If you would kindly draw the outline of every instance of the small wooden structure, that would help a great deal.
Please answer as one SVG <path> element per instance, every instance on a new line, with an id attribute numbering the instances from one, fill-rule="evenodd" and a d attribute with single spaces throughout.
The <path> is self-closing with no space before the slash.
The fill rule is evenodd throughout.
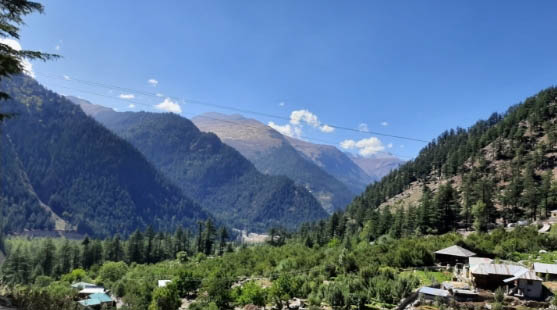
<path id="1" fill-rule="evenodd" d="M 468 263 L 469 257 L 475 256 L 477 254 L 468 250 L 457 245 L 452 246 L 444 249 L 439 250 L 434 253 L 436 262 L 440 264 L 453 266 L 457 264 L 463 264 L 463 265 Z"/>

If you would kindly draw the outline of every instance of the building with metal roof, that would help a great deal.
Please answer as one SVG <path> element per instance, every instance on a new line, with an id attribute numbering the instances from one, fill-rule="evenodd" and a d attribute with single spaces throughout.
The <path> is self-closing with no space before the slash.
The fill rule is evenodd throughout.
<path id="1" fill-rule="evenodd" d="M 541 277 L 544 279 L 550 280 L 552 281 L 557 280 L 557 264 L 536 263 L 534 263 L 533 268 L 536 273 Z"/>
<path id="2" fill-rule="evenodd" d="M 461 247 L 457 245 L 454 245 L 434 252 L 436 261 L 441 264 L 457 265 L 457 263 L 464 264 L 468 264 L 468 258 L 476 255 L 476 253 Z"/>
<path id="3" fill-rule="evenodd" d="M 111 297 L 104 293 L 94 293 L 96 294 L 92 294 L 86 299 L 78 301 L 78 304 L 88 309 L 93 309 L 102 307 L 102 305 L 109 305 L 114 306 L 114 302 Z"/>
<path id="4" fill-rule="evenodd" d="M 525 267 L 519 265 L 503 264 L 478 264 L 471 268 L 470 272 L 472 276 L 472 281 L 477 288 L 480 288 L 493 290 L 499 287 L 506 287 L 507 294 L 519 297 L 535 299 L 540 298 L 543 290 L 542 279 L 537 276 L 535 272 Z"/>
<path id="5" fill-rule="evenodd" d="M 418 291 L 419 295 L 426 299 L 429 299 L 434 300 L 438 298 L 445 299 L 445 300 L 451 297 L 450 292 L 446 290 L 428 287 L 421 287 Z"/>
<path id="6" fill-rule="evenodd" d="M 96 285 L 91 283 L 83 282 L 72 283 L 71 286 L 73 288 L 80 289 L 80 290 L 85 288 L 94 287 L 99 287 Z"/>

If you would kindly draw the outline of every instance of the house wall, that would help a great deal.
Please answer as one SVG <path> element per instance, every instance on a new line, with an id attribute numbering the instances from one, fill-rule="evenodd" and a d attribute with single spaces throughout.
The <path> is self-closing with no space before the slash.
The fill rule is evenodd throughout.
<path id="1" fill-rule="evenodd" d="M 492 290 L 494 290 L 498 288 L 499 287 L 504 287 L 508 285 L 503 282 L 504 280 L 509 278 L 511 276 L 505 275 L 494 275 L 492 274 L 488 275 L 472 274 L 473 283 L 474 283 L 477 288 Z"/>
<path id="2" fill-rule="evenodd" d="M 520 279 L 518 282 L 518 288 L 525 297 L 536 299 L 541 297 L 543 289 L 543 287 L 541 281 L 531 281 L 528 284 L 529 280 Z"/>

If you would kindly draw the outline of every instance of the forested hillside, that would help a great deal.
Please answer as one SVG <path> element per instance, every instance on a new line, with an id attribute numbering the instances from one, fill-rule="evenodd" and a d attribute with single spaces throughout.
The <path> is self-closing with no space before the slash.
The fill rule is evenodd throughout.
<path id="1" fill-rule="evenodd" d="M 151 162 L 187 195 L 195 200 L 216 217 L 235 228 L 253 230 L 265 230 L 272 226 L 296 227 L 302 222 L 324 218 L 328 215 L 309 192 L 304 188 L 296 185 L 289 179 L 283 176 L 270 176 L 260 173 L 252 164 L 233 148 L 221 142 L 217 136 L 211 133 L 203 133 L 190 121 L 180 116 L 170 113 L 127 112 L 121 113 L 108 109 L 102 109 L 95 105 L 71 98 L 73 102 L 77 103 L 108 128 L 131 143 Z"/>
<path id="2" fill-rule="evenodd" d="M 1 90 L 9 94 L 12 98 L 2 103 L 3 112 L 15 113 L 14 117 L 4 122 L 1 129 L 2 176 L 1 198 L 3 203 L 1 211 L 6 232 L 16 232 L 25 229 L 52 229 L 57 219 L 64 222 L 66 226 L 91 235 L 108 235 L 116 232 L 127 234 L 138 228 L 151 224 L 159 230 L 168 230 L 182 225 L 193 226 L 197 219 L 206 219 L 207 215 L 201 208 L 183 195 L 180 189 L 170 183 L 130 144 L 115 135 L 84 114 L 81 109 L 63 97 L 47 90 L 27 76 L 17 76 L 10 79 L 2 79 Z"/>
<path id="3" fill-rule="evenodd" d="M 445 132 L 423 149 L 415 160 L 410 161 L 388 175 L 379 182 L 372 185 L 349 206 L 347 215 L 355 219 L 362 225 L 368 221 L 374 222 L 368 226 L 378 227 L 394 220 L 394 225 L 378 229 L 374 234 L 379 235 L 394 228 L 399 235 L 402 231 L 409 233 L 446 232 L 460 227 L 484 230 L 495 223 L 504 224 L 522 219 L 536 220 L 547 217 L 550 210 L 557 208 L 557 88 L 549 88 L 508 109 L 505 114 L 494 114 L 487 120 L 478 122 L 468 129 L 459 128 Z"/>
<path id="4" fill-rule="evenodd" d="M 239 115 L 226 115 L 218 113 L 209 113 L 192 118 L 193 123 L 202 131 L 215 133 L 225 143 L 233 147 L 253 163 L 258 170 L 266 174 L 275 175 L 284 175 L 295 181 L 299 185 L 306 187 L 317 199 L 328 213 L 343 209 L 353 198 L 356 193 L 352 193 L 347 186 L 299 153 L 280 133 L 256 120 L 245 118 Z"/>

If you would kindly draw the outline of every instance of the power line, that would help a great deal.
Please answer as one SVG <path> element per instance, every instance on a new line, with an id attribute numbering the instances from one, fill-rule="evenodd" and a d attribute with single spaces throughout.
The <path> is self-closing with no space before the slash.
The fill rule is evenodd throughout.
<path id="1" fill-rule="evenodd" d="M 132 99 L 125 99 L 108 95 L 81 89 L 74 88 L 58 84 L 52 84 L 58 87 L 70 90 L 111 99 L 121 101 L 126 103 L 130 103 L 152 109 L 153 105 L 142 102 Z M 183 115 L 195 116 L 199 117 L 236 125 L 251 128 L 257 130 L 260 128 L 245 123 L 235 122 L 234 121 L 225 119 L 212 117 L 205 115 L 196 115 L 192 113 L 186 112 L 182 112 Z M 313 141 L 319 143 L 324 143 L 330 145 L 336 145 L 336 143 L 329 141 L 312 137 L 302 136 L 297 137 L 309 141 Z M 388 152 L 397 157 L 407 159 L 412 159 L 413 157 L 406 156 Z M 262 123 L 263 126 L 268 127 L 271 129 L 273 128 Z"/>
<path id="2" fill-rule="evenodd" d="M 165 97 L 178 101 L 182 101 L 187 103 L 211 107 L 226 110 L 255 115 L 277 119 L 290 121 L 290 118 L 282 116 L 267 113 L 244 109 L 237 108 L 229 106 L 216 104 L 192 99 L 188 99 L 165 95 Z M 152 97 L 160 98 L 160 95 L 154 93 L 111 84 L 96 82 L 71 77 L 70 79 L 54 75 L 40 73 L 36 73 L 37 75 L 64 80 L 65 81 L 72 81 L 97 87 L 101 87 L 111 89 L 116 89 L 122 91 L 131 92 Z M 336 129 L 360 133 L 370 134 L 417 142 L 430 143 L 427 140 L 410 137 L 372 131 L 353 128 L 327 123 L 325 124 Z"/>

